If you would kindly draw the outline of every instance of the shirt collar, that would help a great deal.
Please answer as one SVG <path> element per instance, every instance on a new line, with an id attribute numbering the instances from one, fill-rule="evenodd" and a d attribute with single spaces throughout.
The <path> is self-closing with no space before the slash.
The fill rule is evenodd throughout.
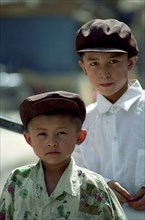
<path id="1" fill-rule="evenodd" d="M 54 191 L 51 195 L 51 197 L 56 198 L 63 194 L 65 192 L 73 196 L 76 196 L 78 193 L 78 171 L 77 166 L 76 166 L 73 158 L 71 158 L 71 160 L 68 166 L 64 172 L 57 185 L 55 190 Z M 44 174 L 42 164 L 40 160 L 36 165 L 31 175 L 31 179 L 38 185 L 45 190 L 46 190 L 46 188 L 44 180 Z"/>
<path id="2" fill-rule="evenodd" d="M 121 96 L 117 102 L 113 104 L 104 97 L 103 95 L 99 94 L 98 93 L 97 100 L 98 106 L 98 110 L 100 114 L 104 114 L 109 111 L 112 112 L 116 112 L 120 110 L 121 109 L 125 109 L 123 110 L 128 111 L 132 105 L 142 94 L 142 88 L 139 83 L 138 80 L 130 80 L 129 83 L 129 87 L 127 91 Z"/>
<path id="3" fill-rule="evenodd" d="M 58 183 L 55 191 L 54 192 L 55 197 L 56 197 L 65 191 L 67 193 L 73 196 L 76 196 L 78 193 L 78 173 L 77 166 L 76 166 L 73 158 L 71 158 L 71 162 L 70 163 L 64 172 Z"/>

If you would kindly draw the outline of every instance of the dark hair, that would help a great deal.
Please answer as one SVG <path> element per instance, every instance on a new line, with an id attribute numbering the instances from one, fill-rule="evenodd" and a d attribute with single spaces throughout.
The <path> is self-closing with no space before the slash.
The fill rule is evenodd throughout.
<path id="1" fill-rule="evenodd" d="M 60 115 L 66 117 L 64 116 L 72 117 L 70 118 L 75 119 L 76 123 L 78 124 L 78 128 L 81 129 L 82 127 L 82 122 L 81 120 L 76 113 L 72 110 L 67 111 L 69 110 L 67 109 L 68 110 L 62 109 L 54 109 L 56 110 L 51 110 L 36 116 L 36 117 L 41 115 L 48 116 L 58 116 Z M 30 121 L 29 119 L 24 129 L 27 133 L 28 131 L 28 125 L 32 119 L 31 117 Z"/>

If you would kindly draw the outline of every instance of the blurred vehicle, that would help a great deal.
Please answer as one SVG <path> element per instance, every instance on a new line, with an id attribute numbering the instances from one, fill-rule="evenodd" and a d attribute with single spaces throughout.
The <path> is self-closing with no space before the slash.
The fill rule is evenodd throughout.
<path id="1" fill-rule="evenodd" d="M 19 105 L 23 98 L 32 94 L 33 94 L 33 90 L 26 83 L 23 79 L 20 73 L 11 73 L 3 72 L 4 71 L 0 72 L 0 107 L 1 113 L 12 110 L 18 110 Z"/>

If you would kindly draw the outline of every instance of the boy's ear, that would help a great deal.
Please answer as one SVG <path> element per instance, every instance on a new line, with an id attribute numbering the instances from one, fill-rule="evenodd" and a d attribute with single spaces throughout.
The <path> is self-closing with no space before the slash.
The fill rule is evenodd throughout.
<path id="1" fill-rule="evenodd" d="M 128 64 L 128 69 L 131 70 L 133 68 L 137 61 L 137 57 L 135 56 L 130 58 L 129 57 Z"/>
<path id="2" fill-rule="evenodd" d="M 23 134 L 26 141 L 30 146 L 31 144 L 31 138 L 28 132 L 24 132 Z"/>
<path id="3" fill-rule="evenodd" d="M 86 76 L 87 74 L 83 61 L 79 60 L 79 64 L 81 68 L 85 74 Z"/>
<path id="4" fill-rule="evenodd" d="M 84 139 L 85 140 L 87 133 L 87 131 L 83 129 L 84 130 L 81 130 L 78 137 L 77 142 L 76 144 L 79 145 L 82 143 L 83 143 Z"/>

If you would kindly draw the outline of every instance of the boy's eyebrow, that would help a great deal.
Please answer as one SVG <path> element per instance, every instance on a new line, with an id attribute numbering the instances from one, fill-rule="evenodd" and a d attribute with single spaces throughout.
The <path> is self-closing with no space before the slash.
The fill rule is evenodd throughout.
<path id="1" fill-rule="evenodd" d="M 58 126 L 57 129 L 62 129 L 70 127 L 65 125 L 63 126 Z M 43 128 L 40 127 L 36 128 L 33 129 L 37 130 L 42 130 L 46 131 L 47 129 L 48 128 Z"/>
<path id="2" fill-rule="evenodd" d="M 112 54 L 108 57 L 110 58 L 114 58 L 119 57 L 123 54 L 119 53 L 115 53 L 113 54 Z"/>
<path id="3" fill-rule="evenodd" d="M 99 60 L 99 58 L 95 57 L 97 58 L 90 58 L 90 57 L 86 60 L 91 61 Z"/>
<path id="4" fill-rule="evenodd" d="M 37 127 L 39 128 L 34 128 L 34 130 L 48 130 L 45 128 Z"/>

